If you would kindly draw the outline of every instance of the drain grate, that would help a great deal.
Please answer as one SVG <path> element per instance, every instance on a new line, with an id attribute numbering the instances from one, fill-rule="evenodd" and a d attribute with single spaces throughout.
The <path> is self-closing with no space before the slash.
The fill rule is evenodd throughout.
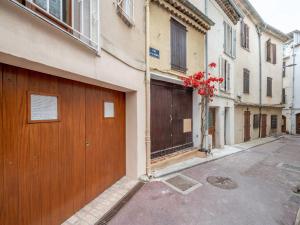
<path id="1" fill-rule="evenodd" d="M 280 168 L 281 168 L 292 171 L 296 172 L 300 172 L 300 166 L 298 166 L 290 164 L 283 163 L 279 163 L 278 166 Z"/>
<path id="2" fill-rule="evenodd" d="M 163 180 L 164 183 L 178 192 L 182 194 L 187 194 L 199 187 L 203 185 L 202 184 L 195 180 L 191 178 L 181 174 L 176 174 L 169 177 Z"/>
<path id="3" fill-rule="evenodd" d="M 139 190 L 143 187 L 144 183 L 140 182 L 134 186 L 120 201 L 116 203 L 117 204 L 105 214 L 95 225 L 106 225 L 120 210 L 138 191 Z"/>
<path id="4" fill-rule="evenodd" d="M 214 186 L 219 188 L 228 190 L 230 189 L 234 189 L 238 187 L 238 184 L 231 179 L 231 178 L 219 176 L 210 176 L 208 177 L 207 178 L 207 182 Z"/>

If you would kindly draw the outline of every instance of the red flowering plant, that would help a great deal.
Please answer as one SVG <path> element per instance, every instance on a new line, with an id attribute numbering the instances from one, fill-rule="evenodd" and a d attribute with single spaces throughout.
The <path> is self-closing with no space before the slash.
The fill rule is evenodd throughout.
<path id="1" fill-rule="evenodd" d="M 192 88 L 197 90 L 198 94 L 202 97 L 201 100 L 201 149 L 203 149 L 205 130 L 205 117 L 206 119 L 205 110 L 204 111 L 205 107 L 209 102 L 212 102 L 215 95 L 216 90 L 217 92 L 216 86 L 217 84 L 221 84 L 224 80 L 225 79 L 212 75 L 212 74 L 217 65 L 215 64 L 217 63 L 210 63 L 208 66 L 209 71 L 207 71 L 208 73 L 207 80 L 205 77 L 205 72 L 201 71 L 187 77 L 182 78 L 184 87 L 192 87 Z"/>

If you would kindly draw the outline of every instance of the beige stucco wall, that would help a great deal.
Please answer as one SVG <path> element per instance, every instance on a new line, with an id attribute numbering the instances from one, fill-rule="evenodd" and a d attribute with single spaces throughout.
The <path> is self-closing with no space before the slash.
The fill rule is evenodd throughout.
<path id="1" fill-rule="evenodd" d="M 261 38 L 262 46 L 262 104 L 280 104 L 282 99 L 281 97 L 282 95 L 282 88 L 283 86 L 282 81 L 283 83 L 282 76 L 283 54 L 283 42 L 276 38 L 266 33 L 263 33 Z M 266 42 L 270 39 L 271 39 L 271 43 L 276 44 L 276 49 L 277 53 L 276 58 L 276 64 L 273 64 L 266 61 Z M 272 79 L 272 97 L 267 97 L 267 77 L 271 77 Z"/>
<path id="2" fill-rule="evenodd" d="M 127 175 L 137 177 L 145 173 L 145 139 L 144 135 L 145 131 L 145 105 L 144 70 L 145 66 L 144 61 L 145 56 L 144 45 L 144 7 L 142 2 L 136 1 L 135 10 L 135 26 L 130 28 L 125 24 L 117 14 L 113 5 L 113 1 L 101 1 L 100 26 L 102 50 L 98 56 L 95 52 L 66 33 L 35 16 L 18 6 L 9 1 L 0 1 L 0 62 L 25 68 L 57 76 L 115 89 L 126 92 L 126 147 Z M 138 45 L 138 49 L 133 47 Z"/>
<path id="3" fill-rule="evenodd" d="M 253 140 L 259 138 L 259 128 L 253 129 L 253 117 L 255 114 L 259 114 L 259 107 L 235 106 L 235 143 L 240 143 L 244 142 L 244 112 L 248 110 L 251 114 L 250 115 L 250 134 L 251 140 Z M 278 134 L 281 134 L 281 108 L 262 108 L 262 109 L 261 113 L 267 115 L 267 125 L 266 129 L 267 133 L 267 136 Z M 277 129 L 272 131 L 271 126 L 271 115 L 277 115 Z"/>
<path id="4" fill-rule="evenodd" d="M 153 3 L 150 6 L 150 46 L 160 51 L 160 58 L 158 59 L 150 57 L 150 66 L 153 71 L 157 70 L 158 71 L 166 73 L 183 74 L 176 71 L 171 70 L 171 53 L 170 24 L 171 14 L 167 11 L 157 5 Z M 177 18 L 173 17 L 185 26 L 186 26 L 187 30 L 187 75 L 203 70 L 204 58 L 204 35 Z"/>

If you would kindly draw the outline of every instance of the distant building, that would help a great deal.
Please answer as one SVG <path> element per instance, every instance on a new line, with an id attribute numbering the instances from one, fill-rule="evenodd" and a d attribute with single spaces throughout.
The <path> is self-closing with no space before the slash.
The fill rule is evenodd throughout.
<path id="1" fill-rule="evenodd" d="M 283 88 L 282 90 L 284 107 L 282 113 L 283 125 L 282 129 L 284 133 L 285 132 L 292 134 L 300 134 L 300 33 L 299 29 L 289 33 L 290 40 L 286 43 L 284 48 L 283 65 L 283 74 L 282 72 L 283 80 Z"/>

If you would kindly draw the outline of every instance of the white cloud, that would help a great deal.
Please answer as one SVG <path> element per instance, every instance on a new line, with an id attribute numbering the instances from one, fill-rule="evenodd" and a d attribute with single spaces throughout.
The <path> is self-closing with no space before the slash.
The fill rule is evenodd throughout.
<path id="1" fill-rule="evenodd" d="M 286 33 L 296 29 L 300 30 L 300 0 L 249 0 L 264 20 L 264 21 L 278 29 Z"/>

